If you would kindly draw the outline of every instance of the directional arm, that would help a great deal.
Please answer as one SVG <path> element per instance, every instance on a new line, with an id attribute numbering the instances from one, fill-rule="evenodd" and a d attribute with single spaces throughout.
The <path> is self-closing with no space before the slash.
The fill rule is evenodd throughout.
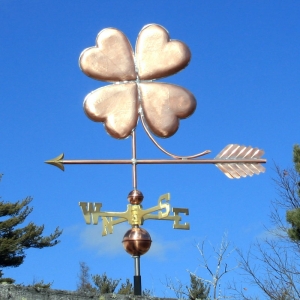
<path id="1" fill-rule="evenodd" d="M 84 216 L 84 218 L 87 224 L 91 224 L 91 219 L 93 223 L 93 224 L 97 226 L 99 217 L 115 217 L 124 219 L 123 223 L 124 221 L 128 220 L 128 215 L 129 209 L 126 210 L 128 211 L 122 212 L 101 212 L 102 203 L 80 202 L 79 201 L 79 206 L 80 206 Z M 130 205 L 128 205 L 128 209 Z"/>
<path id="2" fill-rule="evenodd" d="M 99 217 L 103 218 L 102 219 L 102 225 L 103 229 L 102 236 L 113 233 L 113 226 L 120 223 L 127 221 L 131 226 L 137 225 L 139 226 L 143 224 L 144 221 L 149 219 L 156 220 L 170 220 L 174 222 L 173 227 L 175 229 L 189 229 L 189 223 L 180 224 L 181 218 L 180 213 L 189 214 L 188 209 L 184 208 L 173 208 L 172 211 L 175 214 L 170 216 L 170 204 L 168 203 L 170 199 L 170 194 L 168 193 L 159 197 L 158 201 L 158 205 L 147 209 L 143 210 L 141 205 L 134 205 L 128 204 L 125 212 L 101 212 L 102 203 L 79 202 L 79 206 L 80 206 L 84 216 L 85 222 L 88 224 L 92 224 L 97 225 Z M 157 212 L 156 214 L 153 212 Z"/>
<path id="3" fill-rule="evenodd" d="M 175 214 L 173 215 L 169 215 L 160 219 L 159 216 L 154 214 L 148 214 L 144 216 L 144 220 L 150 219 L 155 220 L 169 220 L 174 221 L 173 228 L 174 229 L 182 229 L 189 230 L 190 228 L 190 227 L 189 223 L 185 223 L 183 224 L 179 223 L 182 219 L 179 213 L 182 213 L 186 215 L 189 215 L 189 210 L 186 208 L 173 208 L 172 211 Z"/>
<path id="4" fill-rule="evenodd" d="M 154 215 L 157 216 L 157 219 L 163 219 L 169 215 L 170 211 L 170 204 L 168 203 L 167 202 L 170 201 L 170 194 L 168 193 L 159 197 L 158 201 L 158 205 L 151 208 L 145 210 L 141 210 L 141 216 L 144 220 L 147 215 L 153 215 L 150 213 L 158 211 L 158 214 Z M 165 211 L 164 212 L 161 210 L 165 209 Z M 164 199 L 166 202 L 162 202 Z"/>

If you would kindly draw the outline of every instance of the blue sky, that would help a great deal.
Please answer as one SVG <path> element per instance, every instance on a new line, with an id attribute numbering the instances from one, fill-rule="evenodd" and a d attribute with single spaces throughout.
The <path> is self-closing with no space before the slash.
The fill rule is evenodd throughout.
<path id="1" fill-rule="evenodd" d="M 174 296 L 161 283 L 166 277 L 177 278 L 188 283 L 187 269 L 195 271 L 199 263 L 199 255 L 194 244 L 206 238 L 217 246 L 225 230 L 234 246 L 245 249 L 258 238 L 264 235 L 264 226 L 269 224 L 270 201 L 276 197 L 274 185 L 271 178 L 275 175 L 272 169 L 274 162 L 283 167 L 291 166 L 293 144 L 299 143 L 300 57 L 300 4 L 296 1 L 111 1 L 81 0 L 75 1 L 0 0 L 0 101 L 1 139 L 0 172 L 4 174 L 0 187 L 2 200 L 15 201 L 32 195 L 34 210 L 28 219 L 39 225 L 45 224 L 45 234 L 49 234 L 58 226 L 64 230 L 60 244 L 52 248 L 40 250 L 29 250 L 24 264 L 17 268 L 5 270 L 5 275 L 14 278 L 20 283 L 30 284 L 34 280 L 54 281 L 53 288 L 75 290 L 80 260 L 90 265 L 92 275 L 105 273 L 114 278 L 133 278 L 133 260 L 123 249 L 121 242 L 129 224 L 116 225 L 114 235 L 101 237 L 101 226 L 85 225 L 78 201 L 101 202 L 105 211 L 126 211 L 127 196 L 131 189 L 131 166 L 66 166 L 65 172 L 43 163 L 63 152 L 66 159 L 86 159 L 131 158 L 131 139 L 116 140 L 107 135 L 102 125 L 89 120 L 83 112 L 82 103 L 88 92 L 108 84 L 91 79 L 83 74 L 78 67 L 79 54 L 86 48 L 93 46 L 98 32 L 106 27 L 115 27 L 124 32 L 134 47 L 138 33 L 145 24 L 156 23 L 162 25 L 169 31 L 171 38 L 186 42 L 192 53 L 192 60 L 187 68 L 175 75 L 162 80 L 182 86 L 192 92 L 197 100 L 197 109 L 191 117 L 181 122 L 179 131 L 171 138 L 159 141 L 168 151 L 185 155 L 209 149 L 213 152 L 207 157 L 214 158 L 227 144 L 234 143 L 264 149 L 268 161 L 266 174 L 238 180 L 230 180 L 213 165 L 184 165 L 138 166 L 139 188 L 145 196 L 143 207 L 155 206 L 159 196 L 170 191 L 172 207 L 188 207 L 191 214 L 184 219 L 192 226 L 189 231 L 172 230 L 172 222 L 148 221 L 143 226 L 151 235 L 153 242 L 151 250 L 140 259 L 143 288 L 152 289 L 157 296 Z M 152 144 L 139 123 L 137 129 L 138 158 L 167 158 Z M 199 268 L 196 273 L 210 279 Z"/>

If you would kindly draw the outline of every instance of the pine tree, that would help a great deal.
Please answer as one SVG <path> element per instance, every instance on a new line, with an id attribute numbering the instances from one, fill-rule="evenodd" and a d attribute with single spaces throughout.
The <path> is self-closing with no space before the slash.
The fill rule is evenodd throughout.
<path id="1" fill-rule="evenodd" d="M 199 278 L 195 275 L 194 274 L 190 274 L 190 287 L 186 287 L 189 293 L 189 298 L 190 300 L 201 299 L 201 300 L 208 299 L 209 294 L 210 290 L 210 287 L 201 280 L 201 278 Z"/>
<path id="2" fill-rule="evenodd" d="M 295 145 L 293 149 L 293 157 L 294 167 L 283 169 L 276 165 L 275 166 L 276 177 L 273 179 L 276 187 L 277 196 L 272 202 L 272 208 L 270 216 L 272 227 L 269 231 L 264 240 L 255 244 L 252 249 L 245 254 L 239 251 L 240 257 L 240 267 L 245 275 L 248 276 L 247 281 L 242 285 L 251 283 L 260 289 L 266 299 L 283 300 L 300 299 L 300 272 L 299 268 L 300 254 L 300 145 Z M 246 288 L 238 288 L 234 286 L 239 296 L 238 299 L 255 299 L 250 296 Z M 285 220 L 282 216 L 283 211 L 287 214 Z"/>
<path id="3" fill-rule="evenodd" d="M 114 293 L 115 290 L 121 279 L 112 279 L 107 277 L 106 273 L 101 274 L 103 275 L 99 275 L 97 274 L 92 276 L 92 279 L 97 288 L 100 293 L 100 294 L 113 293 Z"/>
<path id="4" fill-rule="evenodd" d="M 300 145 L 295 145 L 293 151 L 293 157 L 294 165 L 296 170 L 300 175 Z"/>
<path id="5" fill-rule="evenodd" d="M 77 284 L 77 291 L 82 292 L 94 292 L 97 290 L 91 285 L 90 280 L 90 276 L 89 269 L 88 265 L 84 262 L 80 262 L 80 272 L 78 276 L 79 280 L 79 281 Z"/>
<path id="6" fill-rule="evenodd" d="M 287 230 L 288 234 L 291 240 L 292 240 L 296 242 L 300 242 L 300 207 L 297 207 L 293 209 L 286 212 L 286 218 L 287 222 L 291 224 L 292 227 Z M 289 192 L 294 195 L 294 197 L 298 198 L 296 203 L 300 203 L 300 147 L 299 145 L 295 145 L 293 151 L 293 158 L 296 177 L 295 176 L 296 180 L 294 180 Z"/>
<path id="7" fill-rule="evenodd" d="M 295 209 L 287 211 L 286 216 L 286 220 L 293 226 L 290 228 L 288 228 L 288 232 L 287 230 L 290 239 L 296 242 L 299 241 L 300 241 L 300 208 L 296 208 L 298 209 Z"/>
<path id="8" fill-rule="evenodd" d="M 126 279 L 126 282 L 121 284 L 121 286 L 117 293 L 119 294 L 126 295 L 133 295 L 134 293 L 134 289 L 132 284 L 129 279 Z"/>
<path id="9" fill-rule="evenodd" d="M 60 242 L 56 239 L 61 235 L 62 231 L 57 228 L 53 233 L 48 236 L 42 236 L 44 225 L 38 226 L 31 222 L 26 226 L 22 227 L 18 226 L 24 222 L 28 215 L 32 212 L 33 208 L 28 206 L 32 200 L 31 196 L 24 199 L 25 200 L 14 202 L 16 203 L 0 201 L 0 268 L 11 267 L 18 267 L 23 263 L 26 256 L 25 251 L 30 248 L 38 248 L 51 247 Z M 0 278 L 3 275 L 2 270 L 0 270 Z"/>

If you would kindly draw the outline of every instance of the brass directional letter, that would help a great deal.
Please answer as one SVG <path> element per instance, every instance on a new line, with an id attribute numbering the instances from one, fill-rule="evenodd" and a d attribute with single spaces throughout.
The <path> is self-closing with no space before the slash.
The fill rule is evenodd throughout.
<path id="1" fill-rule="evenodd" d="M 91 224 L 91 216 L 94 225 L 97 225 L 98 223 L 99 214 L 102 206 L 102 203 L 94 203 L 94 204 L 90 202 L 79 202 L 79 206 L 81 207 L 82 213 L 83 213 L 86 224 Z"/>
<path id="2" fill-rule="evenodd" d="M 189 223 L 180 224 L 179 222 L 181 221 L 181 216 L 179 216 L 179 213 L 184 213 L 185 215 L 189 215 L 189 210 L 186 208 L 173 208 L 172 210 L 174 213 L 174 221 L 173 228 L 176 229 L 182 229 L 189 230 L 190 228 L 190 227 Z"/>
<path id="3" fill-rule="evenodd" d="M 104 236 L 108 234 L 106 233 L 112 234 L 113 232 L 113 230 L 112 217 L 102 217 L 102 228 L 103 226 L 102 236 Z"/>

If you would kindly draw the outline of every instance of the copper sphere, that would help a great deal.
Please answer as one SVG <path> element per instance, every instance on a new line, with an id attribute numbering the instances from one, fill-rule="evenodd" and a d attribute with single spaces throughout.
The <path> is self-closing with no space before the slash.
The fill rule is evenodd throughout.
<path id="1" fill-rule="evenodd" d="M 144 254 L 150 249 L 152 240 L 148 232 L 145 230 L 139 227 L 133 227 L 132 229 L 128 230 L 125 234 L 123 238 L 123 246 L 126 251 L 127 252 L 133 256 L 139 256 Z"/>
<path id="2" fill-rule="evenodd" d="M 141 192 L 137 190 L 134 190 L 130 192 L 127 198 L 130 203 L 130 204 L 134 205 L 138 205 L 142 202 L 144 197 L 142 193 L 143 192 Z"/>

